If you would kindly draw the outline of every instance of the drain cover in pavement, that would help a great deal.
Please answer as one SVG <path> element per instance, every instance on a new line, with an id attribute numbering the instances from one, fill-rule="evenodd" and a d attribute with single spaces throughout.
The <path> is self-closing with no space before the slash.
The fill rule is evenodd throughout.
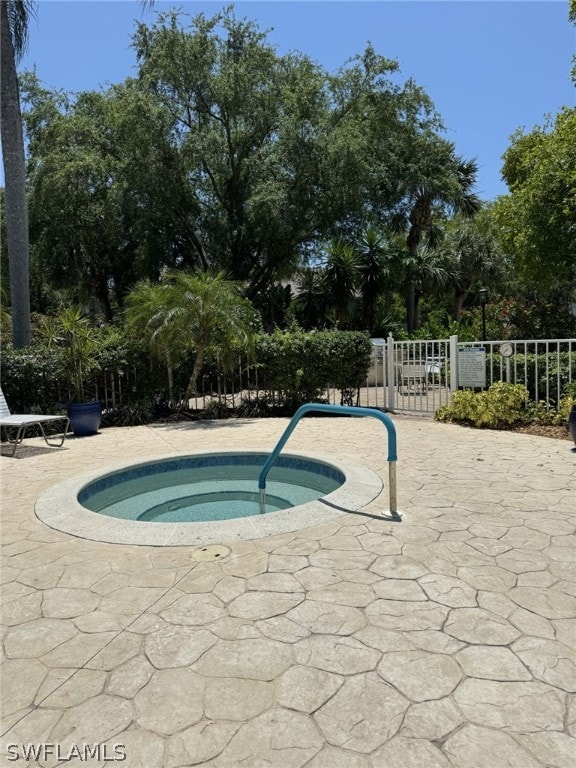
<path id="1" fill-rule="evenodd" d="M 226 558 L 231 553 L 231 549 L 229 547 L 222 545 L 207 545 L 197 549 L 192 552 L 192 558 L 199 561 L 208 561 Z"/>

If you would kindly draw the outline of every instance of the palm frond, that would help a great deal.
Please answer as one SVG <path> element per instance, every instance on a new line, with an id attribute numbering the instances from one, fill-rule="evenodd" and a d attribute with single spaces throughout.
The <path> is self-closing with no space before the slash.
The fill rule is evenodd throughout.
<path id="1" fill-rule="evenodd" d="M 7 3 L 7 9 L 8 19 L 16 60 L 20 61 L 27 48 L 29 28 L 29 22 L 31 18 L 36 18 L 37 3 L 30 0 L 0 0 Z"/>

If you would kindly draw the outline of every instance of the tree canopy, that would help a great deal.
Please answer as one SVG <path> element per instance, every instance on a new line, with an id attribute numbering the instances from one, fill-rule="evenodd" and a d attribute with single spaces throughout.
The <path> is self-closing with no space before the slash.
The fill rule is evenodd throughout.
<path id="1" fill-rule="evenodd" d="M 483 207 L 475 192 L 477 161 L 463 158 L 445 135 L 441 120 L 426 92 L 411 80 L 401 83 L 398 65 L 369 46 L 332 73 L 297 51 L 281 56 L 254 22 L 237 18 L 231 7 L 213 16 L 159 13 L 151 24 L 137 23 L 132 41 L 139 67 L 135 77 L 103 89 L 70 95 L 44 88 L 32 74 L 22 78 L 29 156 L 27 181 L 34 280 L 54 289 L 35 292 L 36 309 L 56 308 L 58 301 L 84 305 L 106 321 L 121 320 L 124 302 L 137 282 L 144 305 L 167 274 L 224 272 L 257 308 L 267 331 L 299 321 L 307 328 L 341 326 L 385 334 L 391 328 L 412 334 L 430 308 L 465 320 L 464 304 L 473 306 L 480 281 L 491 281 L 495 290 L 521 295 L 529 281 L 552 285 L 573 280 L 576 145 L 574 110 L 566 109 L 539 129 L 514 135 L 502 171 L 511 191 L 494 206 Z M 158 353 L 167 350 L 158 333 Z"/>
<path id="2" fill-rule="evenodd" d="M 565 108 L 556 117 L 526 133 L 519 131 L 512 137 L 512 142 L 504 156 L 503 174 L 511 193 L 498 199 L 495 210 L 503 246 L 523 276 L 543 287 L 550 287 L 563 282 L 576 283 L 576 109 Z"/>
<path id="3" fill-rule="evenodd" d="M 139 24 L 133 40 L 140 66 L 138 77 L 99 93 L 84 92 L 71 99 L 42 89 L 31 77 L 26 82 L 30 160 L 32 224 L 35 252 L 47 276 L 55 282 L 76 282 L 97 295 L 107 318 L 112 315 L 105 296 L 111 285 L 120 304 L 131 280 L 158 275 L 163 267 L 221 268 L 246 286 L 247 295 L 262 306 L 276 282 L 289 276 L 329 238 L 358 230 L 369 219 L 381 220 L 403 193 L 399 181 L 398 149 L 411 136 L 406 123 L 438 124 L 430 100 L 411 82 L 400 88 L 388 77 L 398 69 L 396 63 L 376 54 L 371 47 L 331 75 L 301 53 L 279 56 L 253 22 L 238 20 L 230 9 L 209 19 L 199 14 L 186 27 L 178 13 L 161 14 L 151 27 Z"/>

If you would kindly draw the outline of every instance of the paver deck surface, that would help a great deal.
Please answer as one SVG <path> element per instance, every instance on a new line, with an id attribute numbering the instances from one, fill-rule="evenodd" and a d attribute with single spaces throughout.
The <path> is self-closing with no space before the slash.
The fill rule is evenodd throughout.
<path id="1" fill-rule="evenodd" d="M 102 767 L 125 755 L 119 764 L 133 768 L 177 768 L 181 766 L 300 768 L 574 768 L 576 761 L 576 585 L 574 535 L 576 528 L 576 457 L 570 442 L 509 433 L 471 430 L 398 416 L 398 502 L 404 521 L 393 524 L 377 517 L 387 503 L 386 435 L 380 424 L 370 420 L 304 419 L 286 448 L 351 458 L 379 473 L 386 484 L 380 498 L 359 512 L 291 533 L 228 544 L 232 552 L 218 561 L 197 561 L 193 547 L 149 547 L 108 544 L 76 538 L 48 527 L 34 516 L 35 499 L 50 485 L 112 462 L 215 449 L 271 449 L 288 422 L 281 419 L 196 423 L 104 430 L 96 437 L 67 440 L 64 449 L 48 449 L 38 440 L 27 440 L 14 459 L 2 456 L 2 742 L 0 765 Z M 36 746 L 38 752 L 25 758 L 23 745 Z M 76 753 L 84 744 L 93 748 L 93 756 Z"/>

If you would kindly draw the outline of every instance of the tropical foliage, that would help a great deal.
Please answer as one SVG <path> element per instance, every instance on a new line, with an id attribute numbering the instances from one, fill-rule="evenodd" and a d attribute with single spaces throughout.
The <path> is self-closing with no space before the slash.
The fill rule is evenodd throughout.
<path id="1" fill-rule="evenodd" d="M 258 327 L 256 313 L 251 303 L 239 293 L 237 286 L 226 278 L 223 272 L 217 274 L 173 272 L 166 275 L 160 283 L 152 284 L 148 281 L 139 282 L 127 297 L 127 331 L 143 335 L 148 339 L 151 350 L 156 356 L 163 357 L 168 368 L 186 359 L 190 352 L 194 353 L 194 363 L 186 390 L 186 399 L 195 394 L 199 374 L 205 362 L 214 357 L 225 367 L 230 363 L 233 353 L 242 350 L 249 353 Z"/>
<path id="2" fill-rule="evenodd" d="M 500 230 L 503 246 L 514 261 L 520 274 L 542 286 L 550 287 L 568 282 L 573 285 L 576 281 L 576 108 L 565 108 L 552 120 L 526 134 L 520 130 L 512 138 L 512 143 L 504 156 L 503 174 L 511 193 L 500 199 L 496 206 L 496 220 Z"/>
<path id="3" fill-rule="evenodd" d="M 331 73 L 302 53 L 280 54 L 254 22 L 238 18 L 231 7 L 213 16 L 159 13 L 151 24 L 137 23 L 132 41 L 137 60 L 136 76 L 97 91 L 69 94 L 47 89 L 30 73 L 15 77 L 15 66 L 28 19 L 33 3 L 2 2 L 3 57 L 2 110 L 20 124 L 18 85 L 22 92 L 28 159 L 15 131 L 1 130 L 6 176 L 0 237 L 3 300 L 1 333 L 9 346 L 25 347 L 30 337 L 27 302 L 31 290 L 33 343 L 40 339 L 52 372 L 61 377 L 66 345 L 78 349 L 84 333 L 86 365 L 78 377 L 65 374 L 79 396 L 85 385 L 106 387 L 107 371 L 138 370 L 126 390 L 135 407 L 118 412 L 118 421 L 149 418 L 146 400 L 185 402 L 201 387 L 201 372 L 212 364 L 224 369 L 237 351 L 251 352 L 258 330 L 259 370 L 295 401 L 297 387 L 312 394 L 337 378 L 327 359 L 338 359 L 349 390 L 356 374 L 343 363 L 335 348 L 341 344 L 359 367 L 368 335 L 479 337 L 481 326 L 478 290 L 488 288 L 487 327 L 490 338 L 568 337 L 576 334 L 576 111 L 567 107 L 538 127 L 514 134 L 501 168 L 510 193 L 486 204 L 476 193 L 477 162 L 459 155 L 428 95 L 412 79 L 402 83 L 398 64 L 369 47 Z M 362 334 L 352 342 L 328 335 L 337 331 Z M 284 374 L 278 367 L 284 358 L 296 366 Z M 17 211 L 29 209 L 30 227 Z M 30 232 L 30 277 L 26 272 Z"/>
<path id="4" fill-rule="evenodd" d="M 350 390 L 355 391 L 366 379 L 370 361 L 371 344 L 367 334 L 355 332 L 322 331 L 315 333 L 305 333 L 299 330 L 285 331 L 276 330 L 273 334 L 258 337 L 256 348 L 256 358 L 261 369 L 259 384 L 262 388 L 278 392 L 287 404 L 293 409 L 305 402 L 318 399 L 329 386 L 343 391 Z"/>
<path id="5" fill-rule="evenodd" d="M 40 331 L 47 349 L 57 351 L 57 366 L 56 373 L 69 387 L 76 402 L 85 402 L 88 396 L 87 388 L 93 374 L 99 367 L 97 355 L 99 330 L 92 326 L 89 320 L 80 309 L 69 307 L 61 312 L 57 317 L 44 319 Z"/>

